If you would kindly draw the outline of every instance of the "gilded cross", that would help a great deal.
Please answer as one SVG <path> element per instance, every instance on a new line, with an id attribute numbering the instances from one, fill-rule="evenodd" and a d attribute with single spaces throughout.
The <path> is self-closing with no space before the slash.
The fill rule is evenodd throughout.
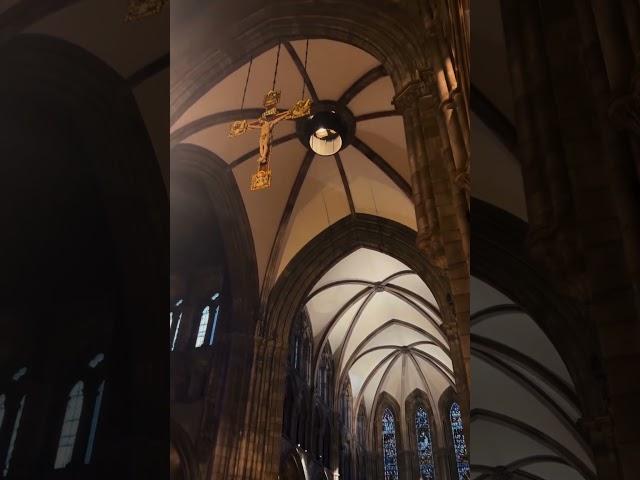
<path id="1" fill-rule="evenodd" d="M 274 127 L 283 120 L 292 120 L 304 117 L 310 115 L 311 109 L 311 99 L 297 101 L 289 110 L 278 112 L 277 105 L 280 100 L 280 91 L 270 90 L 265 96 L 263 106 L 264 104 L 265 110 L 258 119 L 250 121 L 244 120 L 240 120 L 233 122 L 229 131 L 228 137 L 235 137 L 243 134 L 250 129 L 260 129 L 259 144 L 258 172 L 251 177 L 251 190 L 256 190 L 270 187 L 271 171 L 269 164 Z"/>

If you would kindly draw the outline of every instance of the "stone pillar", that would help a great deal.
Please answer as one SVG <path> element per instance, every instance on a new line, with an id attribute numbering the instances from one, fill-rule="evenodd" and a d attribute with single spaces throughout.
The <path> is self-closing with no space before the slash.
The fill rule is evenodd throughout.
<path id="1" fill-rule="evenodd" d="M 443 134 L 447 134 L 441 114 L 438 110 L 437 92 L 431 74 L 425 74 L 422 81 L 413 81 L 394 97 L 393 103 L 403 115 L 407 137 L 407 148 L 411 171 L 413 197 L 418 223 L 418 246 L 433 265 L 446 270 L 451 293 L 451 313 L 460 327 L 456 333 L 464 337 L 462 341 L 452 346 L 452 350 L 456 348 L 466 348 L 465 357 L 469 356 L 469 260 L 468 249 L 469 241 L 468 212 L 462 191 L 454 184 L 454 169 L 451 161 L 447 160 L 447 151 L 443 143 Z M 454 360 L 454 368 L 463 375 L 458 377 L 458 389 L 466 393 L 469 380 L 469 359 L 458 361 Z"/>
<path id="2" fill-rule="evenodd" d="M 450 470 L 451 464 L 451 456 L 453 448 L 450 446 L 448 447 L 442 447 L 434 448 L 433 455 L 435 471 L 436 471 L 436 477 L 440 480 L 457 480 Z"/>
<path id="3" fill-rule="evenodd" d="M 466 380 L 469 372 L 465 369 L 465 365 L 470 365 L 470 333 L 462 335 L 457 322 L 444 322 L 442 326 L 449 343 L 456 384 L 456 390 L 459 398 L 463 416 L 463 423 L 465 427 L 465 437 L 468 436 L 467 432 L 470 425 L 470 394 L 469 385 Z"/>
<path id="4" fill-rule="evenodd" d="M 228 391 L 224 392 L 219 406 L 211 405 L 211 412 L 219 412 L 220 424 L 215 442 L 214 462 L 211 478 L 223 478 L 231 480 L 276 480 L 279 474 L 282 424 L 282 407 L 284 400 L 286 368 L 286 348 L 274 340 L 262 338 L 236 335 L 230 341 L 225 379 L 220 379 L 219 385 L 226 385 Z M 237 387 L 240 382 L 232 380 L 237 377 L 251 380 L 245 391 Z M 206 426 L 206 418 L 203 424 L 203 431 Z"/>

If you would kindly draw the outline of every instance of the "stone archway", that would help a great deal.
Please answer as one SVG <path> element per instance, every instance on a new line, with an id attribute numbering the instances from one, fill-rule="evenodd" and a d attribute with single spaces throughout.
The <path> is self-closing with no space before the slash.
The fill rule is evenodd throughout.
<path id="1" fill-rule="evenodd" d="M 285 362 L 289 340 L 288 336 L 295 316 L 309 290 L 328 269 L 340 259 L 362 246 L 392 255 L 414 270 L 430 286 L 439 305 L 447 305 L 447 294 L 446 279 L 440 271 L 429 266 L 421 252 L 415 246 L 413 232 L 405 226 L 371 215 L 358 214 L 343 219 L 318 236 L 303 248 L 287 267 L 276 284 L 270 297 L 266 315 L 259 325 L 252 377 L 252 397 L 249 402 L 249 414 L 245 420 L 246 435 L 254 442 L 265 444 L 265 458 L 261 451 L 249 450 L 249 444 L 239 445 L 238 457 L 249 456 L 253 462 L 247 465 L 236 464 L 236 468 L 252 469 L 251 478 L 274 478 L 280 465 L 273 461 L 274 456 L 279 458 L 280 438 L 273 433 L 281 431 L 286 371 Z M 452 322 L 452 312 L 443 310 L 443 317 Z M 460 362 L 460 345 L 451 345 L 451 349 L 457 353 Z"/>
<path id="2" fill-rule="evenodd" d="M 209 15 L 201 9 L 196 16 L 187 6 L 175 10 L 173 34 L 176 63 L 172 63 L 171 124 L 175 123 L 190 106 L 221 80 L 254 57 L 282 41 L 304 38 L 325 38 L 351 44 L 371 54 L 379 60 L 391 78 L 396 95 L 393 104 L 403 116 L 411 171 L 411 186 L 418 227 L 418 244 L 430 263 L 446 271 L 451 296 L 446 308 L 456 313 L 457 325 L 452 323 L 451 333 L 463 344 L 468 345 L 468 312 L 469 238 L 468 201 L 469 134 L 467 109 L 455 71 L 453 58 L 440 26 L 432 17 L 447 18 L 445 11 L 436 12 L 419 2 L 402 5 L 386 2 L 374 3 L 355 0 L 300 2 L 280 0 L 245 3 L 225 11 L 225 15 Z M 465 351 L 459 387 L 465 393 L 469 377 L 468 355 Z M 435 10 L 448 8 L 441 3 Z"/>

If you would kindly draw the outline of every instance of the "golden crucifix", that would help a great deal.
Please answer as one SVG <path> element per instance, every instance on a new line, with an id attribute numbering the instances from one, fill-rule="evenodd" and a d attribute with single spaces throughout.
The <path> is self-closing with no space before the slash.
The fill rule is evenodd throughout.
<path id="1" fill-rule="evenodd" d="M 257 190 L 270 187 L 271 173 L 269 166 L 269 162 L 271 151 L 271 145 L 273 137 L 273 128 L 279 123 L 284 120 L 291 120 L 301 118 L 310 115 L 311 109 L 311 99 L 297 101 L 292 108 L 286 111 L 278 112 L 277 105 L 280 100 L 280 91 L 270 90 L 265 96 L 263 106 L 264 104 L 265 110 L 258 119 L 251 121 L 243 120 L 235 121 L 231 126 L 228 136 L 235 137 L 243 134 L 250 129 L 260 129 L 259 145 L 258 172 L 251 177 L 251 190 Z"/>

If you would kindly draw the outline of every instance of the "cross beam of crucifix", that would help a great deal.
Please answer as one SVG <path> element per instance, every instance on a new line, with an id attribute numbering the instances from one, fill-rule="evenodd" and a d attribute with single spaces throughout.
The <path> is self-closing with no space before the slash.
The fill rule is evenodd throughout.
<path id="1" fill-rule="evenodd" d="M 290 109 L 282 112 L 278 112 L 277 105 L 280 99 L 280 91 L 270 90 L 265 96 L 263 106 L 264 104 L 265 110 L 258 119 L 250 121 L 244 120 L 235 121 L 231 126 L 228 136 L 235 137 L 243 134 L 250 129 L 260 129 L 259 145 L 258 172 L 251 177 L 251 190 L 258 190 L 270 187 L 271 175 L 271 170 L 269 164 L 274 127 L 283 120 L 293 120 L 310 115 L 311 111 L 311 99 L 297 101 Z"/>

